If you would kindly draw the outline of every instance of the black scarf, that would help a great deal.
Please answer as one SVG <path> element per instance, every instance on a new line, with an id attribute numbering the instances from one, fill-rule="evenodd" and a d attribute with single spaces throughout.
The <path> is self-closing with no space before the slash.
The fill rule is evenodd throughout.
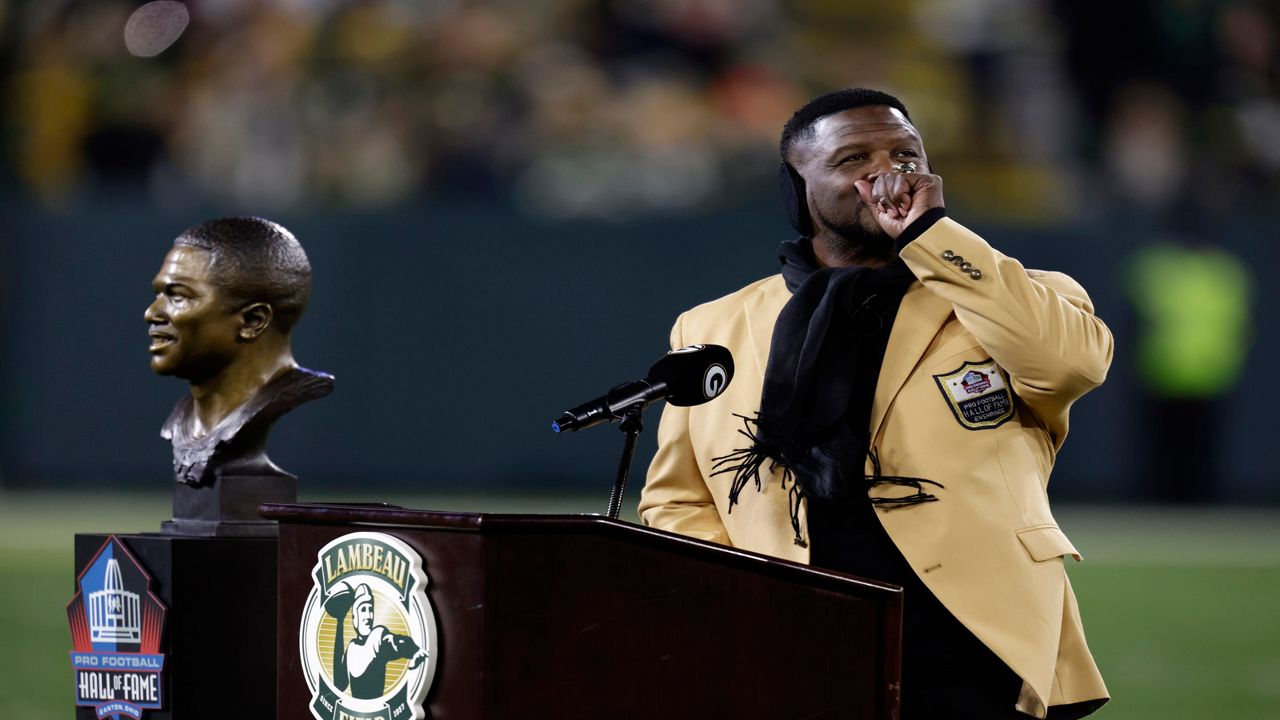
<path id="1" fill-rule="evenodd" d="M 937 500 L 920 486 L 930 480 L 882 475 L 873 449 L 868 446 L 871 405 L 889 333 L 903 296 L 915 277 L 900 259 L 880 269 L 861 266 L 822 269 L 816 261 L 809 238 L 783 242 L 779 249 L 783 278 L 793 295 L 781 311 L 775 324 L 763 386 L 760 410 L 755 418 L 742 417 L 745 428 L 740 431 L 752 444 L 715 459 L 714 474 L 734 473 L 729 496 L 729 513 L 749 480 L 761 489 L 760 468 L 769 460 L 771 470 L 782 468 L 782 488 L 790 487 L 789 504 L 796 545 L 807 546 L 799 524 L 800 501 L 809 496 L 841 502 L 884 482 L 914 487 L 916 494 L 900 498 L 869 498 L 873 504 L 899 506 Z M 866 458 L 871 457 L 874 475 L 864 475 Z"/>

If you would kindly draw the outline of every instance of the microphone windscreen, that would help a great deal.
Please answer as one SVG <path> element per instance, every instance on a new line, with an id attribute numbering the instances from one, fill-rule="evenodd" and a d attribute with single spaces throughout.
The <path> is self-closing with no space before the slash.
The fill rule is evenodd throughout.
<path id="1" fill-rule="evenodd" d="M 667 402 L 676 406 L 692 406 L 704 403 L 720 395 L 727 387 L 732 378 L 734 370 L 733 358 L 729 350 L 720 345 L 701 344 L 670 351 L 650 368 L 647 380 L 662 381 L 667 387 Z"/>

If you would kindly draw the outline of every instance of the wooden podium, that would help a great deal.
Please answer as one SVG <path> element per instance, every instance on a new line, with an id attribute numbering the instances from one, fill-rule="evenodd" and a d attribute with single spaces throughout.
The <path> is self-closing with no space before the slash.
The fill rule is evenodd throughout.
<path id="1" fill-rule="evenodd" d="M 592 515 L 509 515 L 416 511 L 384 506 L 270 504 L 260 507 L 262 516 L 279 521 L 277 715 L 280 720 L 311 720 L 311 697 L 300 659 L 299 630 L 319 550 L 338 537 L 357 531 L 385 533 L 403 541 L 422 557 L 438 631 L 437 666 L 425 703 L 426 716 L 437 720 L 654 718 L 887 719 L 898 715 L 902 595 L 900 589 Z"/>

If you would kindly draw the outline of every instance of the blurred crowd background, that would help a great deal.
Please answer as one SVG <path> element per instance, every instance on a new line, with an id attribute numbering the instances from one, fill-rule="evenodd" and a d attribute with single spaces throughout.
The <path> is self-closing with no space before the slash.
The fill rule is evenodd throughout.
<path id="1" fill-rule="evenodd" d="M 442 196 L 514 201 L 548 216 L 635 216 L 732 205 L 768 184 L 780 126 L 812 94 L 856 82 L 890 88 L 911 102 L 935 163 L 947 170 L 952 198 L 991 220 L 1049 225 L 1116 208 L 1162 214 L 1189 203 L 1207 213 L 1266 207 L 1280 177 L 1280 109 L 1275 4 L 1218 1 L 916 0 L 888 4 L 806 0 L 191 0 L 189 25 L 177 43 L 153 58 L 138 58 L 121 41 L 127 21 L 141 3 L 109 0 L 5 1 L 3 52 L 13 70 L 4 89 L 9 164 L 19 190 L 50 208 L 64 207 L 86 195 L 125 194 L 167 204 L 213 199 L 272 207 L 380 207 Z"/>
<path id="2" fill-rule="evenodd" d="M 640 372 L 661 350 L 674 313 L 773 271 L 772 245 L 786 237 L 774 190 L 778 132 L 793 110 L 817 93 L 854 84 L 885 89 L 905 99 L 946 184 L 950 213 L 1030 265 L 1064 270 L 1084 282 L 1119 339 L 1112 383 L 1080 404 L 1055 489 L 1085 499 L 1280 501 L 1280 460 L 1271 428 L 1277 343 L 1267 308 L 1277 305 L 1265 272 L 1277 266 L 1275 206 L 1280 188 L 1280 11 L 1275 3 L 1213 0 L 907 0 L 891 3 L 794 0 L 202 0 L 153 4 L 114 0 L 0 0 L 0 200 L 6 219 L 2 233 L 0 472 L 9 485 L 162 479 L 164 447 L 149 444 L 180 385 L 146 377 L 141 318 L 149 275 L 177 231 L 214 215 L 254 213 L 283 220 L 298 233 L 317 267 L 317 307 L 297 331 L 311 352 L 301 360 L 340 375 L 331 410 L 309 409 L 282 449 L 314 477 L 379 481 L 443 474 L 464 482 L 514 482 L 529 476 L 582 484 L 610 474 L 614 439 L 544 438 L 542 418 Z"/>

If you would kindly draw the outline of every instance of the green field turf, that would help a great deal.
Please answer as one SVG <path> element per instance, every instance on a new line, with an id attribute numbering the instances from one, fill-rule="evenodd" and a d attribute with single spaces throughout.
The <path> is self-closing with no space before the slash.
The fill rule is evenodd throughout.
<path id="1" fill-rule="evenodd" d="M 1058 513 L 1060 522 L 1087 559 L 1069 568 L 1093 649 L 1115 699 L 1094 717 L 1110 720 L 1280 720 L 1280 511 L 1163 511 L 1122 508 L 1068 508 Z M 64 607 L 73 594 L 72 537 L 75 532 L 123 532 L 155 530 L 169 514 L 165 495 L 75 494 L 0 494 L 0 718 L 35 720 L 71 718 L 70 641 Z M 379 498 L 411 507 L 499 512 L 603 512 L 606 496 L 598 498 L 406 497 Z"/>

